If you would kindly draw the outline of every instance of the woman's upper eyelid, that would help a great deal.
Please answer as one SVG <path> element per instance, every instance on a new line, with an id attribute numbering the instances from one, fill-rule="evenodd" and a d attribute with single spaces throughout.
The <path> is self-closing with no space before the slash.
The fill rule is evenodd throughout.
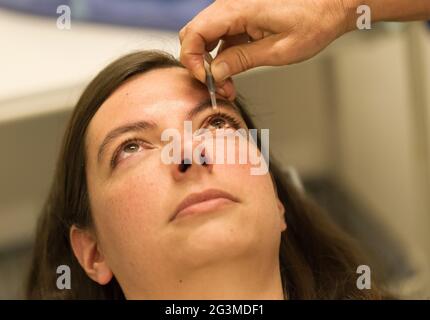
<path id="1" fill-rule="evenodd" d="M 152 144 L 142 137 L 145 130 L 136 130 L 138 131 L 126 133 L 124 136 L 117 144 L 113 144 L 112 147 L 111 152 L 108 153 L 113 157 L 118 151 L 120 152 L 119 148 L 123 148 L 129 143 L 136 143 L 136 141 L 140 141 L 147 144 Z M 218 116 L 221 117 L 225 115 L 232 117 L 241 124 L 243 122 L 239 116 L 234 111 L 228 110 L 211 111 L 210 114 L 206 115 L 201 124 L 204 125 L 208 121 Z"/>
<path id="2" fill-rule="evenodd" d="M 123 139 L 122 141 L 119 145 L 115 150 L 119 149 L 117 148 L 122 148 L 128 145 L 133 143 L 142 142 L 146 144 L 152 144 L 144 139 L 140 138 L 139 139 L 138 134 L 134 136 L 129 137 L 131 138 Z M 204 124 L 209 121 L 217 118 L 218 117 L 222 118 L 226 116 L 231 117 L 236 120 L 236 121 L 241 122 L 239 118 L 236 116 L 231 115 L 221 112 L 217 112 L 209 115 L 204 119 L 202 124 Z"/>
<path id="3" fill-rule="evenodd" d="M 242 123 L 242 121 L 240 117 L 233 112 L 228 113 L 226 112 L 214 112 L 216 113 L 212 113 L 205 118 L 203 122 L 203 124 L 208 121 L 213 119 L 217 117 L 221 117 L 221 119 L 224 115 L 224 118 L 227 117 L 231 118 L 241 123 Z"/>
<path id="4" fill-rule="evenodd" d="M 98 148 L 97 158 L 99 162 L 106 155 L 111 154 L 111 150 L 116 148 L 119 145 L 113 140 L 120 140 L 120 144 L 125 140 L 123 136 L 131 134 L 136 135 L 136 132 L 151 130 L 153 128 L 157 128 L 157 123 L 150 121 L 138 121 L 125 126 L 116 129 L 111 132 L 106 136 L 101 144 Z M 221 104 L 215 112 L 212 108 L 208 108 L 200 112 L 193 117 L 192 120 L 196 119 L 200 113 L 205 114 L 209 111 L 211 113 L 206 117 L 210 117 L 211 115 L 223 113 L 231 115 L 237 120 L 243 124 L 242 116 L 238 110 L 226 107 Z M 122 133 L 118 133 L 115 131 L 122 131 Z"/>
<path id="5" fill-rule="evenodd" d="M 147 131 L 145 130 L 136 130 L 136 131 L 125 134 L 124 135 L 122 139 L 119 139 L 120 142 L 116 143 L 114 149 L 115 150 L 120 146 L 126 141 L 130 139 L 137 139 L 141 140 L 146 143 L 150 144 L 150 142 L 142 137 Z M 212 112 L 204 117 L 204 118 L 201 122 L 201 124 L 205 124 L 205 122 L 214 118 L 214 117 L 226 115 L 232 117 L 236 120 L 242 123 L 243 122 L 239 116 L 235 112 L 231 111 L 227 112 L 228 111 L 215 111 L 217 112 Z"/>

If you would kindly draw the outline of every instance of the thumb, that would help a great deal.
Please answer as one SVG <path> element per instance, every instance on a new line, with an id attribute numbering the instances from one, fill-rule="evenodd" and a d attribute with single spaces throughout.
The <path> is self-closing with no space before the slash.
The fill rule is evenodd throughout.
<path id="1" fill-rule="evenodd" d="M 203 55 L 193 55 L 189 57 L 188 56 L 187 60 L 183 59 L 183 64 L 188 68 L 195 78 L 196 78 L 203 83 L 205 83 L 205 75 L 206 73 L 204 67 L 204 62 Z"/>
<path id="2" fill-rule="evenodd" d="M 270 55 L 267 47 L 271 45 L 266 41 L 263 41 L 269 39 L 263 39 L 253 42 L 236 45 L 229 47 L 218 54 L 212 63 L 211 70 L 213 74 L 214 78 L 217 83 L 221 82 L 234 75 L 245 71 L 249 69 L 267 64 L 267 60 Z"/>

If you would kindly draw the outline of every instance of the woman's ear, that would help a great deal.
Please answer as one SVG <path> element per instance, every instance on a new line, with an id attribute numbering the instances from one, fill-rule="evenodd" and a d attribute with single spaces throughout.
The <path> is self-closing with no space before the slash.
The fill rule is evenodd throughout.
<path id="1" fill-rule="evenodd" d="M 281 232 L 286 230 L 287 228 L 287 226 L 285 218 L 285 208 L 281 201 L 280 201 L 278 197 L 277 198 L 277 206 L 280 218 L 280 222 Z"/>
<path id="2" fill-rule="evenodd" d="M 81 266 L 90 278 L 101 285 L 108 284 L 114 275 L 108 265 L 106 260 L 103 254 L 100 250 L 96 239 L 92 232 L 88 230 L 81 229 L 73 225 L 70 229 L 70 241 L 72 249 Z"/>

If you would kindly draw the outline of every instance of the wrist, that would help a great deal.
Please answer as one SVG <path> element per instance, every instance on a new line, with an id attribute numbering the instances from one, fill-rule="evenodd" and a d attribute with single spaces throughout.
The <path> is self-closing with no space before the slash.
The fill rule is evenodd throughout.
<path id="1" fill-rule="evenodd" d="M 356 29 L 357 19 L 358 18 L 357 9 L 360 5 L 367 4 L 368 0 L 340 0 L 342 7 L 344 19 L 344 33 L 346 33 L 352 31 Z"/>

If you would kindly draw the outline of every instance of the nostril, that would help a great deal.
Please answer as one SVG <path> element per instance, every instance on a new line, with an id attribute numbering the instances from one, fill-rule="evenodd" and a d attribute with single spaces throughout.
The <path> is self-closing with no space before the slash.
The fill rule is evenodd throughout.
<path id="1" fill-rule="evenodd" d="M 191 161 L 188 159 L 184 159 L 183 161 L 182 159 L 180 166 L 179 164 L 179 169 L 182 173 L 186 171 L 187 170 L 190 165 L 191 167 Z"/>
<path id="2" fill-rule="evenodd" d="M 204 166 L 208 165 L 209 161 L 207 160 L 209 160 L 206 155 L 206 151 L 204 148 L 201 153 L 199 158 L 201 159 L 199 159 L 200 161 L 198 162 Z"/>
<path id="3" fill-rule="evenodd" d="M 200 164 L 201 164 L 205 166 L 206 164 L 207 166 L 207 160 L 205 156 L 204 155 L 200 155 L 200 162 L 199 160 Z"/>

